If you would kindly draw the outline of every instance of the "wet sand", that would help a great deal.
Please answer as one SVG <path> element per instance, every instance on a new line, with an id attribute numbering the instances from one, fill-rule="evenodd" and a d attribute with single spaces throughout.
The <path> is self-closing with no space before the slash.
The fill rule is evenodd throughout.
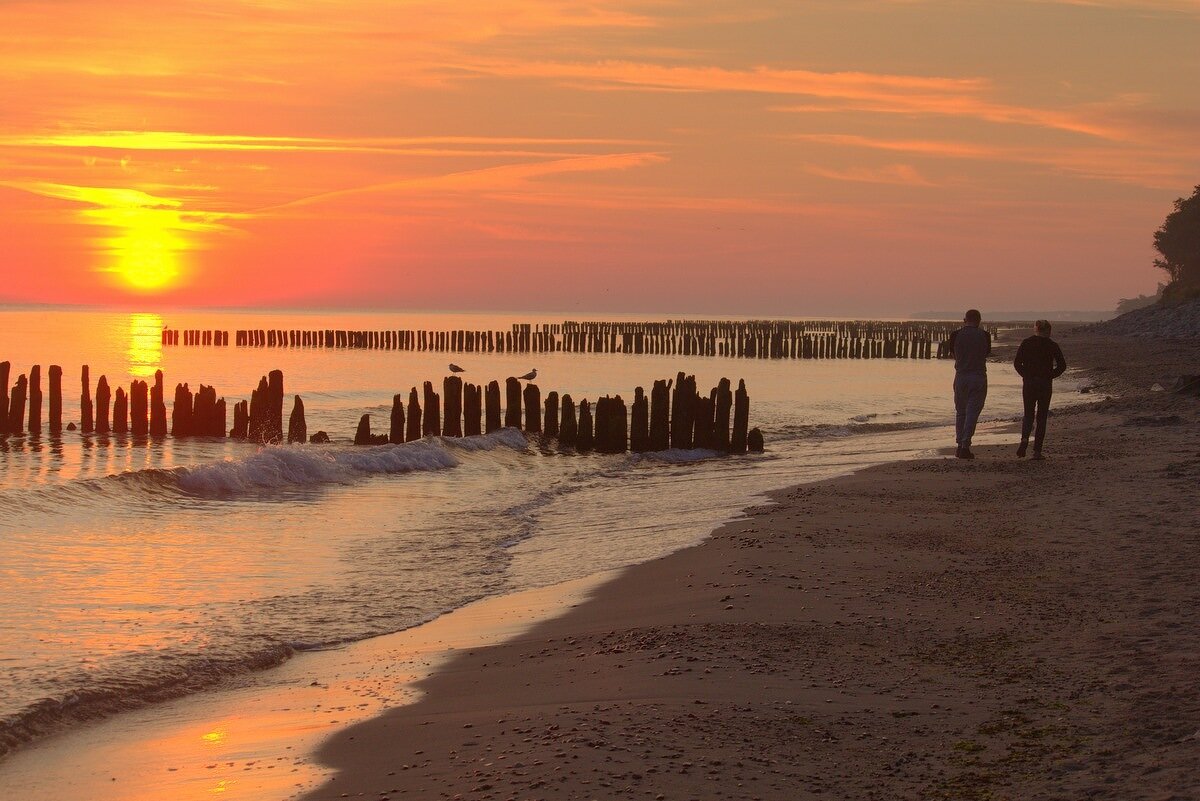
<path id="1" fill-rule="evenodd" d="M 306 798 L 537 799 L 645 798 L 656 799 L 1016 799 L 1039 798 L 1184 799 L 1200 797 L 1200 636 L 1194 614 L 1200 600 L 1200 537 L 1195 498 L 1200 469 L 1199 402 L 1148 388 L 1199 368 L 1200 345 L 1061 336 L 1069 361 L 1087 366 L 1096 392 L 1110 398 L 1051 418 L 1045 462 L 1014 459 L 1014 446 L 979 446 L 974 463 L 945 458 L 889 464 L 835 480 L 783 490 L 698 546 L 627 569 L 582 605 L 503 644 L 460 653 L 419 686 L 423 699 L 338 733 L 318 755 L 339 772 Z"/>

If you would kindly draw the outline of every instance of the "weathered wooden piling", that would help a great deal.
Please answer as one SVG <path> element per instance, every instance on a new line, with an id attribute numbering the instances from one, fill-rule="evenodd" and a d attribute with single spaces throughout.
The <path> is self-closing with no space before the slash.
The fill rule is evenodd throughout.
<path id="1" fill-rule="evenodd" d="M 552 391 L 547 394 L 544 404 L 543 432 L 548 437 L 557 437 L 560 429 L 559 408 L 559 396 L 556 391 Z"/>
<path id="2" fill-rule="evenodd" d="M 80 429 L 82 433 L 91 433 L 94 429 L 93 407 L 92 400 L 88 365 L 83 365 L 81 369 L 81 382 L 82 386 L 80 406 L 80 412 L 81 416 Z"/>
<path id="3" fill-rule="evenodd" d="M 502 427 L 500 387 L 498 381 L 493 380 L 486 386 L 485 399 L 486 412 L 485 417 L 485 432 L 489 433 L 498 430 Z"/>
<path id="4" fill-rule="evenodd" d="M 594 446 L 594 437 L 593 418 L 589 400 L 580 400 L 579 409 L 578 435 L 576 442 L 576 450 L 582 453 L 592 451 Z"/>
<path id="5" fill-rule="evenodd" d="M 713 447 L 722 452 L 728 452 L 730 444 L 730 432 L 733 397 L 731 389 L 731 381 L 727 378 L 721 378 L 716 389 L 713 437 Z"/>
<path id="6" fill-rule="evenodd" d="M 269 384 L 266 376 L 262 376 L 257 387 L 252 390 L 249 402 L 247 438 L 256 443 L 262 443 L 266 441 L 267 400 L 269 393 Z"/>
<path id="7" fill-rule="evenodd" d="M 174 438 L 185 438 L 193 435 L 192 424 L 192 414 L 193 396 L 187 383 L 183 383 L 176 386 L 174 394 L 174 399 L 171 416 L 171 433 Z"/>
<path id="8" fill-rule="evenodd" d="M 670 448 L 670 416 L 671 380 L 656 380 L 651 391 L 651 402 L 648 449 L 652 451 L 661 451 Z"/>
<path id="9" fill-rule="evenodd" d="M 306 443 L 308 439 L 304 405 L 301 396 L 297 395 L 294 398 L 294 403 L 293 408 L 289 416 L 287 439 L 287 443 Z"/>
<path id="10" fill-rule="evenodd" d="M 114 397 L 113 406 L 113 416 L 112 431 L 117 434 L 125 434 L 129 431 L 128 416 L 128 397 L 123 387 L 117 387 Z"/>
<path id="11" fill-rule="evenodd" d="M 0 437 L 6 436 L 8 432 L 9 392 L 9 387 L 8 383 L 11 368 L 11 364 L 7 360 L 0 363 Z"/>
<path id="12" fill-rule="evenodd" d="M 150 422 L 150 437 L 165 437 L 167 433 L 167 420 L 164 393 L 163 375 L 161 370 L 157 370 L 155 374 L 155 382 L 151 389 Z"/>
<path id="13" fill-rule="evenodd" d="M 751 452 L 760 453 L 764 451 L 764 438 L 760 429 L 756 427 L 749 431 L 747 439 L 748 450 Z"/>
<path id="14" fill-rule="evenodd" d="M 95 429 L 97 434 L 108 434 L 111 430 L 109 416 L 111 393 L 106 377 L 102 374 L 97 383 L 95 413 Z"/>
<path id="15" fill-rule="evenodd" d="M 706 397 L 698 393 L 693 396 L 693 447 L 712 450 L 716 448 L 715 441 L 714 423 L 716 391 L 715 387 L 710 396 Z"/>
<path id="16" fill-rule="evenodd" d="M 468 383 L 464 387 L 464 435 L 469 436 L 476 436 L 483 433 L 482 425 L 483 409 L 483 390 L 478 384 Z"/>
<path id="17" fill-rule="evenodd" d="M 43 397 L 41 386 L 41 365 L 33 365 L 30 370 L 28 382 L 28 431 L 31 436 L 39 436 L 42 431 L 42 421 L 41 417 Z"/>
<path id="18" fill-rule="evenodd" d="M 423 415 L 423 434 L 427 436 L 439 436 L 441 429 L 441 420 L 440 397 L 434 390 L 432 382 L 426 381 L 423 385 L 424 400 Z"/>
<path id="19" fill-rule="evenodd" d="M 522 389 L 521 383 L 517 378 L 509 377 L 506 381 L 506 403 L 504 423 L 505 427 L 512 427 L 521 428 L 521 411 Z"/>
<path id="20" fill-rule="evenodd" d="M 135 380 L 131 383 L 130 402 L 131 422 L 130 426 L 132 434 L 137 437 L 144 437 L 148 435 L 149 427 L 149 390 L 147 382 Z"/>
<path id="21" fill-rule="evenodd" d="M 693 447 L 695 377 L 678 372 L 675 382 L 675 387 L 671 403 L 671 436 L 670 447 L 674 449 L 689 449 Z"/>
<path id="22" fill-rule="evenodd" d="M 452 437 L 459 437 L 463 436 L 462 421 L 463 389 L 463 380 L 458 376 L 453 375 L 444 377 L 443 384 L 443 405 L 444 411 L 443 436 Z"/>
<path id="23" fill-rule="evenodd" d="M 561 401 L 561 412 L 558 438 L 560 445 L 570 447 L 576 445 L 578 438 L 578 425 L 576 415 L 576 407 L 570 394 L 563 394 Z"/>
<path id="24" fill-rule="evenodd" d="M 250 424 L 250 401 L 240 401 L 234 404 L 234 423 L 230 433 L 230 437 L 241 440 L 245 440 L 250 438 L 249 430 Z"/>
<path id="25" fill-rule="evenodd" d="M 409 395 L 407 411 L 406 432 L 406 441 L 416 441 L 421 439 L 423 435 L 422 414 L 422 409 L 417 388 L 412 386 Z"/>
<path id="26" fill-rule="evenodd" d="M 629 448 L 632 452 L 639 453 L 647 452 L 650 448 L 649 421 L 649 403 L 643 388 L 639 386 L 635 390 L 632 406 L 631 422 L 629 438 Z"/>
<path id="27" fill-rule="evenodd" d="M 404 400 L 402 393 L 398 393 L 393 396 L 393 402 L 390 416 L 389 441 L 393 444 L 402 444 L 405 440 L 405 423 Z"/>
<path id="28" fill-rule="evenodd" d="M 744 380 L 739 380 L 738 388 L 735 394 L 733 429 L 730 446 L 730 452 L 740 454 L 745 453 L 747 449 L 748 421 L 749 417 L 749 399 Z"/>
<path id="29" fill-rule="evenodd" d="M 59 435 L 62 431 L 62 367 L 57 365 L 51 365 L 48 372 L 49 388 L 49 431 L 51 435 Z"/>
<path id="30" fill-rule="evenodd" d="M 372 444 L 372 438 L 369 414 L 363 414 L 358 424 L 354 440 L 354 445 L 368 445 Z"/>
<path id="31" fill-rule="evenodd" d="M 24 431 L 24 423 L 28 386 L 28 378 L 22 373 L 18 378 L 12 390 L 7 411 L 8 421 L 8 434 L 20 436 Z"/>
<path id="32" fill-rule="evenodd" d="M 532 383 L 527 383 L 523 391 L 523 401 L 525 413 L 525 431 L 529 433 L 540 433 L 542 429 L 541 417 L 542 407 L 539 387 Z"/>
<path id="33" fill-rule="evenodd" d="M 273 370 L 268 375 L 268 414 L 265 431 L 266 438 L 265 442 L 271 443 L 282 442 L 283 436 L 284 374 L 279 370 Z"/>

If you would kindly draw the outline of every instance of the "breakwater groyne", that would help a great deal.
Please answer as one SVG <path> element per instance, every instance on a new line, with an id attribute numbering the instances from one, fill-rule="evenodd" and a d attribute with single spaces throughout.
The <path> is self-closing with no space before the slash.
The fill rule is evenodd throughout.
<path id="1" fill-rule="evenodd" d="M 253 328 L 231 331 L 215 329 L 162 329 L 161 342 L 166 346 L 229 347 L 256 348 L 298 348 L 427 351 L 454 353 L 581 353 L 648 354 L 776 359 L 927 359 L 946 356 L 949 336 L 961 323 L 918 321 L 710 321 L 644 322 L 567 321 L 560 323 L 516 323 L 508 330 L 429 330 L 409 329 L 349 330 L 337 328 L 288 329 Z"/>
<path id="2" fill-rule="evenodd" d="M 370 414 L 362 415 L 352 441 L 358 445 L 400 444 L 430 436 L 457 437 L 480 435 L 511 426 L 579 452 L 620 453 L 699 448 L 728 454 L 764 450 L 762 432 L 749 427 L 750 398 L 743 380 L 735 390 L 730 379 L 722 379 L 705 394 L 699 391 L 695 377 L 679 372 L 675 378 L 655 381 L 649 393 L 637 386 L 629 403 L 620 395 L 606 395 L 593 401 L 551 391 L 543 395 L 539 386 L 524 378 L 510 377 L 485 384 L 472 384 L 453 374 L 394 395 L 385 431 L 374 433 Z M 233 426 L 227 429 L 230 407 L 214 388 L 201 383 L 194 392 L 188 383 L 175 384 L 169 416 L 164 374 L 157 370 L 153 383 L 135 380 L 129 386 L 112 388 L 103 374 L 93 384 L 89 366 L 80 369 L 80 421 L 67 423 L 65 430 L 86 435 L 123 435 L 145 439 L 201 437 L 238 439 L 262 444 L 330 442 L 329 434 L 321 429 L 310 436 L 303 398 L 296 394 L 284 429 L 284 374 L 277 369 L 262 377 L 248 399 L 232 403 Z M 62 368 L 53 364 L 48 371 L 49 414 L 44 418 L 40 364 L 19 375 L 9 390 L 11 363 L 0 361 L 0 438 L 19 437 L 41 438 L 43 431 L 56 438 L 63 435 Z"/>

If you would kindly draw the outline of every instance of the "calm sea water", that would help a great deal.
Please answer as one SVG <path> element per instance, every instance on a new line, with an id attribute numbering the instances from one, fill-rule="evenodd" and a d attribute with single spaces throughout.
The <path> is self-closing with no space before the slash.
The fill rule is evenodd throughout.
<path id="1" fill-rule="evenodd" d="M 323 428 L 334 438 L 330 446 L 256 446 L 224 440 L 136 443 L 125 437 L 64 434 L 62 441 L 9 439 L 0 451 L 0 752 L 73 723 L 187 693 L 278 663 L 300 649 L 320 648 L 411 627 L 476 598 L 544 585 L 659 556 L 697 541 L 762 491 L 920 452 L 951 422 L 949 364 L 935 361 L 761 361 L 698 357 L 556 354 L 520 355 L 159 347 L 160 328 L 506 328 L 514 322 L 562 322 L 564 315 L 125 313 L 0 311 L 0 360 L 12 361 L 14 376 L 37 364 L 64 367 L 64 421 L 78 420 L 80 364 L 115 387 L 164 371 L 169 400 L 176 382 L 213 384 L 232 407 L 271 369 L 284 370 L 286 391 L 304 397 L 310 433 Z M 725 458 L 703 451 L 611 456 L 563 454 L 512 429 L 481 437 L 359 449 L 350 444 L 359 415 L 372 413 L 377 431 L 385 427 L 393 394 L 444 376 L 450 359 L 468 369 L 463 378 L 480 383 L 538 369 L 538 385 L 579 399 L 632 390 L 686 370 L 705 391 L 723 376 L 746 379 L 751 396 L 751 422 L 767 434 L 767 454 Z M 993 367 L 988 416 L 1017 415 L 1020 394 L 1010 367 Z"/>

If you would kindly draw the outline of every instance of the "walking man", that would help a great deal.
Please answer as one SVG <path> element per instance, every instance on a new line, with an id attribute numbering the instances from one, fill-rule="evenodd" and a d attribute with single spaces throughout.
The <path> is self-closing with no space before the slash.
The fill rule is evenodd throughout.
<path id="1" fill-rule="evenodd" d="M 1032 459 L 1041 459 L 1053 381 L 1066 370 L 1066 362 L 1059 345 L 1050 338 L 1051 324 L 1046 320 L 1038 320 L 1035 324 L 1035 335 L 1029 337 L 1021 343 L 1014 359 L 1014 367 L 1023 379 L 1023 390 L 1024 412 L 1021 439 L 1017 454 L 1018 458 L 1025 458 L 1031 430 L 1034 434 Z M 1036 417 L 1036 429 L 1034 423 Z"/>
<path id="2" fill-rule="evenodd" d="M 954 398 L 956 413 L 956 457 L 962 459 L 975 459 L 970 447 L 977 423 L 985 403 L 987 392 L 986 357 L 991 354 L 991 337 L 981 326 L 981 313 L 975 309 L 969 309 L 964 316 L 964 326 L 953 333 L 950 339 L 950 350 L 955 360 Z"/>

